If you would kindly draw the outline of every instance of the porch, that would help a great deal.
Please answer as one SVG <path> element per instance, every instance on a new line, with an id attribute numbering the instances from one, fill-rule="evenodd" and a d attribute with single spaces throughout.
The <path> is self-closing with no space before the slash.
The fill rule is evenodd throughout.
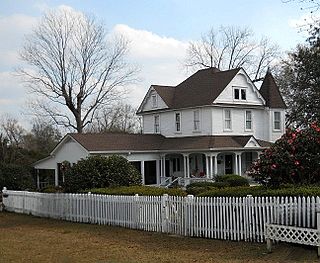
<path id="1" fill-rule="evenodd" d="M 253 161 L 259 157 L 261 151 L 238 151 L 236 152 L 230 151 L 224 152 L 208 152 L 200 153 L 202 152 L 182 153 L 169 153 L 161 155 L 160 162 L 160 186 L 169 186 L 175 184 L 186 186 L 191 183 L 199 181 L 214 181 L 216 175 L 233 174 L 237 174 L 242 176 L 246 176 L 246 172 L 250 167 Z"/>

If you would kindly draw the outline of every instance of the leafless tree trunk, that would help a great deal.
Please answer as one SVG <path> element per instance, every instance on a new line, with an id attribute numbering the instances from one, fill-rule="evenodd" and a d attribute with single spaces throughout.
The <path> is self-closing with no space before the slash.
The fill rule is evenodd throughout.
<path id="1" fill-rule="evenodd" d="M 121 36 L 107 39 L 105 27 L 90 16 L 68 10 L 64 10 L 47 13 L 42 19 L 39 25 L 27 38 L 20 58 L 30 66 L 17 70 L 23 77 L 31 91 L 36 95 L 33 105 L 45 116 L 50 116 L 56 124 L 75 129 L 80 134 L 85 127 L 91 123 L 97 111 L 121 97 L 122 88 L 127 84 L 136 80 L 137 70 L 126 62 L 126 55 L 128 51 L 128 41 Z"/>
<path id="2" fill-rule="evenodd" d="M 185 66 L 187 69 L 196 70 L 203 68 L 215 67 L 221 70 L 226 70 L 241 67 L 245 69 L 254 80 L 261 78 L 265 71 L 279 54 L 279 48 L 277 45 L 273 44 L 267 38 L 262 38 L 260 42 L 255 42 L 253 33 L 248 28 L 230 27 L 222 27 L 217 31 L 211 29 L 207 34 L 203 35 L 200 41 L 194 42 L 190 42 L 185 61 Z"/>

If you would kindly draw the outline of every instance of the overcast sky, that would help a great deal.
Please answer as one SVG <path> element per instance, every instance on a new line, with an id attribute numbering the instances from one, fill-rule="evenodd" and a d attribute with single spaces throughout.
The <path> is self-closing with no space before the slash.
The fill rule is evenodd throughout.
<path id="1" fill-rule="evenodd" d="M 25 123 L 30 117 L 24 115 L 26 101 L 32 97 L 14 75 L 14 68 L 21 64 L 18 58 L 18 53 L 23 43 L 24 36 L 30 32 L 44 12 L 53 8 L 70 8 L 92 14 L 104 21 L 110 33 L 119 32 L 127 36 L 131 43 L 130 59 L 138 64 L 141 68 L 140 77 L 142 81 L 138 84 L 130 87 L 127 102 L 138 106 L 148 88 L 153 84 L 176 85 L 187 76 L 181 65 L 189 41 L 199 39 L 201 35 L 211 28 L 226 25 L 248 26 L 252 29 L 257 37 L 266 36 L 279 45 L 283 51 L 291 50 L 299 43 L 304 42 L 305 37 L 295 25 L 303 23 L 310 10 L 301 9 L 302 5 L 298 1 L 291 3 L 285 3 L 280 0 L 235 0 L 231 1 L 205 0 L 140 0 L 123 1 L 119 0 L 62 1 L 22 0 L 0 0 L 0 115 L 9 114 Z"/>

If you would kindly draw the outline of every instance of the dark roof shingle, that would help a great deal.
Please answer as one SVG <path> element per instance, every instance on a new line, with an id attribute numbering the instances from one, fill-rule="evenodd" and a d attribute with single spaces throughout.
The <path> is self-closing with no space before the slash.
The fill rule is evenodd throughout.
<path id="1" fill-rule="evenodd" d="M 133 134 L 111 133 L 100 134 L 88 133 L 86 134 L 68 134 L 72 137 L 85 148 L 89 151 L 149 151 L 182 150 L 212 149 L 217 148 L 241 148 L 245 146 L 251 137 L 252 136 L 196 136 L 173 138 L 167 138 L 161 135 L 149 134 Z M 257 140 L 262 147 L 268 147 L 267 142 Z"/>
<path id="2" fill-rule="evenodd" d="M 284 101 L 272 75 L 271 72 L 268 71 L 263 81 L 263 82 L 259 91 L 261 95 L 262 95 L 266 102 L 266 106 L 272 108 L 286 108 L 285 102 Z"/>

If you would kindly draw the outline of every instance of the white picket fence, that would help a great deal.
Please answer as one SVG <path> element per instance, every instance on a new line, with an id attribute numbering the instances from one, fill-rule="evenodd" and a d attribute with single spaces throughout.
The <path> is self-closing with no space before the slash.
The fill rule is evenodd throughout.
<path id="1" fill-rule="evenodd" d="M 30 214 L 37 216 L 54 218 L 77 222 L 119 226 L 135 229 L 168 233 L 172 234 L 229 240 L 239 240 L 261 242 L 265 241 L 265 225 L 269 223 L 301 227 L 316 228 L 316 214 L 320 209 L 320 197 L 219 197 L 215 198 L 190 196 L 186 197 L 165 196 L 120 196 L 85 194 L 52 194 L 18 191 L 3 191 L 4 197 L 4 206 L 7 211 Z"/>

